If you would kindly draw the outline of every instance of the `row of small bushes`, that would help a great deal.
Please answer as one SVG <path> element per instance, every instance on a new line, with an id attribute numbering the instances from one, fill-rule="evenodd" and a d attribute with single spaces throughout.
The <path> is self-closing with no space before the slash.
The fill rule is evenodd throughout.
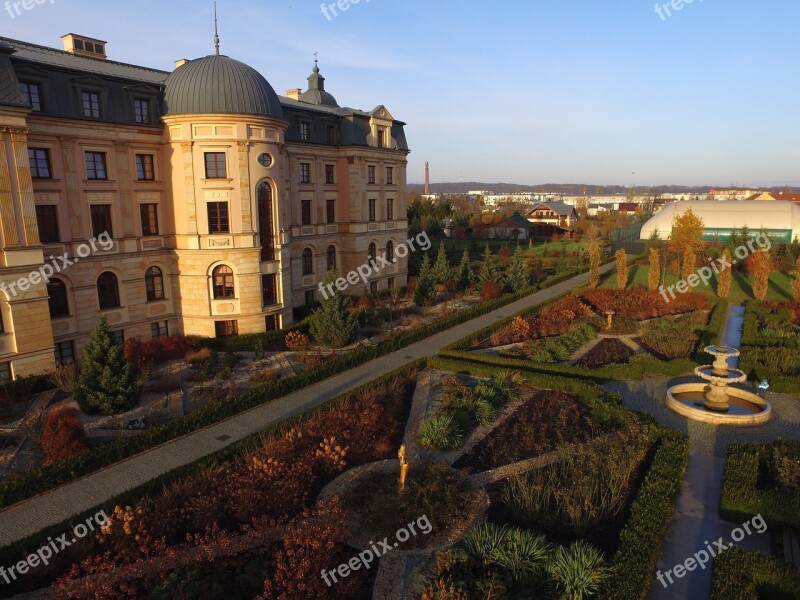
<path id="1" fill-rule="evenodd" d="M 0 403 L 7 402 L 12 403 L 16 401 L 55 387 L 49 375 L 31 375 L 33 376 L 18 377 L 13 380 L 0 382 Z"/>
<path id="2" fill-rule="evenodd" d="M 773 392 L 796 394 L 800 393 L 800 378 L 795 375 L 800 357 L 800 344 L 796 337 L 778 338 L 765 336 L 761 334 L 759 314 L 768 321 L 780 322 L 782 317 L 778 315 L 764 314 L 758 301 L 748 300 L 745 304 L 745 312 L 741 347 L 740 368 L 746 372 L 751 380 L 767 380 Z"/>
<path id="3" fill-rule="evenodd" d="M 454 314 L 421 327 L 404 332 L 373 347 L 362 347 L 308 369 L 294 377 L 265 383 L 233 398 L 211 402 L 201 409 L 173 421 L 148 430 L 134 437 L 116 440 L 46 467 L 40 467 L 0 485 L 0 509 L 44 492 L 178 437 L 182 436 L 288 394 L 365 363 L 495 310 L 535 292 L 534 287 L 520 291 Z M 288 332 L 302 330 L 308 326 L 306 321 L 286 330 L 204 341 L 209 346 L 230 352 L 252 349 L 259 340 L 263 345 L 284 338 Z"/>
<path id="4" fill-rule="evenodd" d="M 663 435 L 657 444 L 650 467 L 630 508 L 630 516 L 621 534 L 617 551 L 612 561 L 611 575 L 605 582 L 598 597 L 610 600 L 645 600 L 648 595 L 663 541 L 673 514 L 675 501 L 688 459 L 689 443 L 687 435 L 665 429 Z"/>
<path id="5" fill-rule="evenodd" d="M 722 518 L 732 522 L 743 522 L 758 514 L 762 515 L 770 528 L 775 530 L 785 527 L 800 528 L 800 484 L 792 490 L 791 486 L 767 485 L 763 483 L 775 466 L 776 455 L 787 456 L 794 456 L 797 463 L 794 468 L 800 471 L 800 442 L 780 440 L 769 444 L 753 444 L 745 443 L 731 445 L 727 451 L 720 508 L 720 514 Z"/>
<path id="6" fill-rule="evenodd" d="M 800 568 L 771 556 L 737 547 L 732 547 L 716 557 L 713 562 L 712 582 L 709 600 L 738 600 L 791 599 L 800 598 Z"/>

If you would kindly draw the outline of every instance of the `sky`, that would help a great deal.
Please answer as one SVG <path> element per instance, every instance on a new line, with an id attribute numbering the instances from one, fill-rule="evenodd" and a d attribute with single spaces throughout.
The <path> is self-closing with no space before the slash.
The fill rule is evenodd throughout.
<path id="1" fill-rule="evenodd" d="M 795 0 L 696 0 L 681 7 L 655 10 L 654 0 L 496 0 L 368 0 L 323 11 L 319 0 L 218 0 L 221 52 L 257 68 L 281 95 L 289 88 L 306 87 L 316 51 L 327 88 L 342 105 L 369 111 L 380 104 L 405 123 L 410 148 L 408 182 L 423 182 L 425 161 L 430 161 L 432 182 L 482 181 L 524 184 L 581 183 L 604 185 L 706 185 L 751 187 L 800 185 L 800 4 Z M 60 48 L 60 36 L 70 32 L 106 40 L 109 59 L 172 71 L 175 59 L 200 57 L 213 52 L 213 2 L 209 0 L 44 0 L 40 3 L 29 8 L 0 10 L 0 35 Z"/>

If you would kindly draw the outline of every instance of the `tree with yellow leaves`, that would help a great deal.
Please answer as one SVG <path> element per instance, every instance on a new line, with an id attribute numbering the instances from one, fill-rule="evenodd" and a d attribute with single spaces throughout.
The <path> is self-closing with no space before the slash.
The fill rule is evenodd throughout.
<path id="1" fill-rule="evenodd" d="M 617 278 L 617 283 L 618 289 L 623 290 L 627 287 L 628 275 L 627 255 L 624 249 L 620 248 L 615 254 Z"/>
<path id="2" fill-rule="evenodd" d="M 792 287 L 794 299 L 800 302 L 800 257 L 797 258 L 795 272 L 795 277 L 792 283 Z"/>
<path id="3" fill-rule="evenodd" d="M 717 294 L 720 298 L 727 298 L 730 292 L 732 280 L 732 267 L 726 266 L 732 263 L 730 251 L 726 249 L 723 252 L 720 262 L 722 266 L 718 279 Z"/>
<path id="4" fill-rule="evenodd" d="M 767 294 L 769 277 L 771 270 L 771 257 L 769 251 L 762 248 L 753 253 L 748 262 L 748 267 L 751 277 L 751 283 L 754 296 L 757 300 L 761 301 L 765 299 Z"/>
<path id="5" fill-rule="evenodd" d="M 593 238 L 590 243 L 589 252 L 590 265 L 589 288 L 596 288 L 599 283 L 599 270 L 601 257 L 600 254 L 600 245 L 597 238 Z"/>
<path id="6" fill-rule="evenodd" d="M 691 208 L 674 219 L 668 246 L 670 250 L 683 257 L 683 262 L 681 273 L 683 280 L 687 279 L 695 270 L 696 254 L 704 248 L 703 236 L 704 230 L 704 221 L 693 212 Z"/>

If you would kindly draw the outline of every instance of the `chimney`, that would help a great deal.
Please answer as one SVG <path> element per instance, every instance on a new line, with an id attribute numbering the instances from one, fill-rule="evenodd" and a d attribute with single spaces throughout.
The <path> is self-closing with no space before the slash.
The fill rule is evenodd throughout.
<path id="1" fill-rule="evenodd" d="M 426 160 L 425 167 L 425 195 L 429 195 L 430 193 L 430 175 L 429 164 Z"/>
<path id="2" fill-rule="evenodd" d="M 286 91 L 286 96 L 291 99 L 295 100 L 299 100 L 302 92 L 302 88 L 293 88 L 295 89 L 290 89 Z"/>
<path id="3" fill-rule="evenodd" d="M 189 62 L 189 59 L 179 59 L 175 61 L 175 67 L 176 69 L 184 65 Z"/>
<path id="4" fill-rule="evenodd" d="M 63 36 L 62 37 L 65 52 L 78 56 L 103 60 L 107 60 L 106 50 L 105 52 L 107 42 L 93 38 L 70 33 Z"/>

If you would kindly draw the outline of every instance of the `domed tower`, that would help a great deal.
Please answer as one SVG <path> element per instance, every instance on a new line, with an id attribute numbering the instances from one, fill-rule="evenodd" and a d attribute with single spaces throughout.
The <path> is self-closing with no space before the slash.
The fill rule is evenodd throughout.
<path id="1" fill-rule="evenodd" d="M 220 54 L 216 54 L 180 63 L 165 81 L 164 113 L 167 159 L 171 164 L 171 188 L 183 332 L 188 335 L 219 336 L 261 332 L 291 324 L 291 288 L 288 248 L 283 232 L 289 217 L 286 206 L 288 194 L 282 185 L 284 164 L 282 149 L 288 124 L 284 121 L 281 104 L 272 86 L 258 71 L 241 62 Z"/>

